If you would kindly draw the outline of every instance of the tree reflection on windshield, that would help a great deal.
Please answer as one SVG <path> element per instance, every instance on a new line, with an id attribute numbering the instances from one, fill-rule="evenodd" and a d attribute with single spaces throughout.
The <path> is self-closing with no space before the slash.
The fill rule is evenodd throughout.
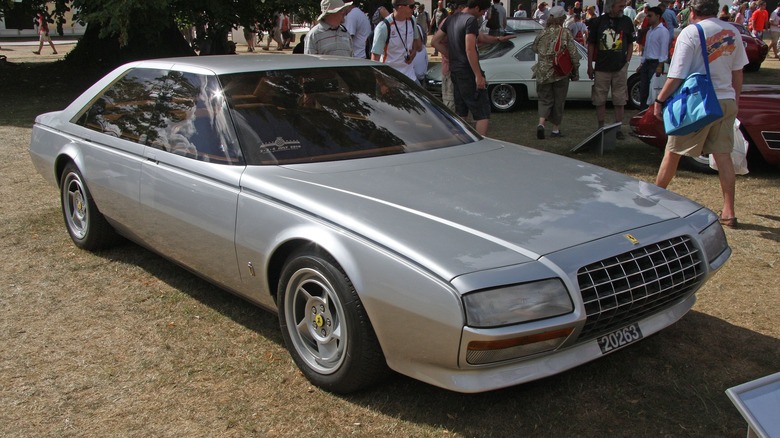
<path id="1" fill-rule="evenodd" d="M 457 145 L 474 141 L 476 137 L 462 121 L 453 117 L 418 88 L 387 67 L 371 67 L 289 70 L 245 73 L 220 76 L 235 125 L 248 164 L 285 164 L 339 160 L 409 152 Z"/>

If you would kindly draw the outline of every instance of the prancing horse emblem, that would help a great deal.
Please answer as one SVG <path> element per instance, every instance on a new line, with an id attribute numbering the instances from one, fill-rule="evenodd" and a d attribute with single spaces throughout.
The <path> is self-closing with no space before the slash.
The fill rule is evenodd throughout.
<path id="1" fill-rule="evenodd" d="M 640 243 L 638 239 L 636 239 L 633 235 L 629 234 L 626 234 L 625 236 L 627 240 L 629 240 L 633 245 L 637 245 Z"/>

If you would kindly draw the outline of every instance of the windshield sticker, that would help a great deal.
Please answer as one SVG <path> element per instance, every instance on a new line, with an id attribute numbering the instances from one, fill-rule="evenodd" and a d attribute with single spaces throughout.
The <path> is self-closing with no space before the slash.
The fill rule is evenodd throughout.
<path id="1" fill-rule="evenodd" d="M 297 150 L 301 149 L 302 146 L 298 140 L 287 140 L 281 137 L 277 137 L 273 142 L 261 143 L 258 148 L 263 152 L 274 153 Z"/>

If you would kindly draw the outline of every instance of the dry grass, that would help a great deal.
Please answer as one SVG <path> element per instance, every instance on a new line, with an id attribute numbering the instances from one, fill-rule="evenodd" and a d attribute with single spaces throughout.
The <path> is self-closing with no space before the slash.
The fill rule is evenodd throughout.
<path id="1" fill-rule="evenodd" d="M 5 257 L 0 269 L 0 434 L 7 436 L 420 436 L 745 436 L 745 424 L 724 393 L 725 388 L 778 371 L 780 360 L 780 327 L 776 324 L 780 300 L 776 274 L 780 249 L 780 215 L 775 207 L 780 194 L 780 171 L 755 172 L 738 180 L 738 212 L 744 227 L 727 233 L 735 255 L 700 292 L 695 310 L 670 328 L 630 348 L 552 378 L 486 394 L 461 396 L 398 375 L 373 390 L 343 398 L 314 389 L 297 370 L 283 347 L 275 315 L 260 310 L 200 280 L 172 264 L 132 244 L 95 254 L 77 250 L 70 242 L 61 220 L 57 190 L 45 184 L 34 171 L 26 152 L 33 115 L 63 106 L 89 82 L 71 84 L 67 71 L 41 81 L 40 66 L 30 66 L 10 75 L 0 67 L 0 93 L 4 104 L 0 119 L 2 198 L 6 200 L 2 213 L 0 248 Z M 563 154 L 592 128 L 595 116 L 587 104 L 568 109 L 564 126 L 569 138 L 541 142 L 533 138 L 535 108 L 494 116 L 490 135 Z M 581 158 L 652 182 L 661 153 L 632 139 L 604 157 L 584 153 Z M 681 172 L 670 188 L 715 209 L 721 204 L 715 176 Z M 778 68 L 747 76 L 750 81 L 777 81 Z M 768 60 L 765 66 L 780 67 L 779 61 Z"/>

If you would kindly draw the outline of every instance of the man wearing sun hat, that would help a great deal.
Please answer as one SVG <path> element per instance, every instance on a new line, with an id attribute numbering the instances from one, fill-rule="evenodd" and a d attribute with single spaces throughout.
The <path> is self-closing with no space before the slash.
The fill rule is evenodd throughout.
<path id="1" fill-rule="evenodd" d="M 306 36 L 304 42 L 304 54 L 311 54 L 330 55 L 352 57 L 352 42 L 351 37 L 347 30 L 343 25 L 344 17 L 352 4 L 351 2 L 345 3 L 341 0 L 321 0 L 321 14 L 318 18 L 318 24 L 311 29 Z"/>

